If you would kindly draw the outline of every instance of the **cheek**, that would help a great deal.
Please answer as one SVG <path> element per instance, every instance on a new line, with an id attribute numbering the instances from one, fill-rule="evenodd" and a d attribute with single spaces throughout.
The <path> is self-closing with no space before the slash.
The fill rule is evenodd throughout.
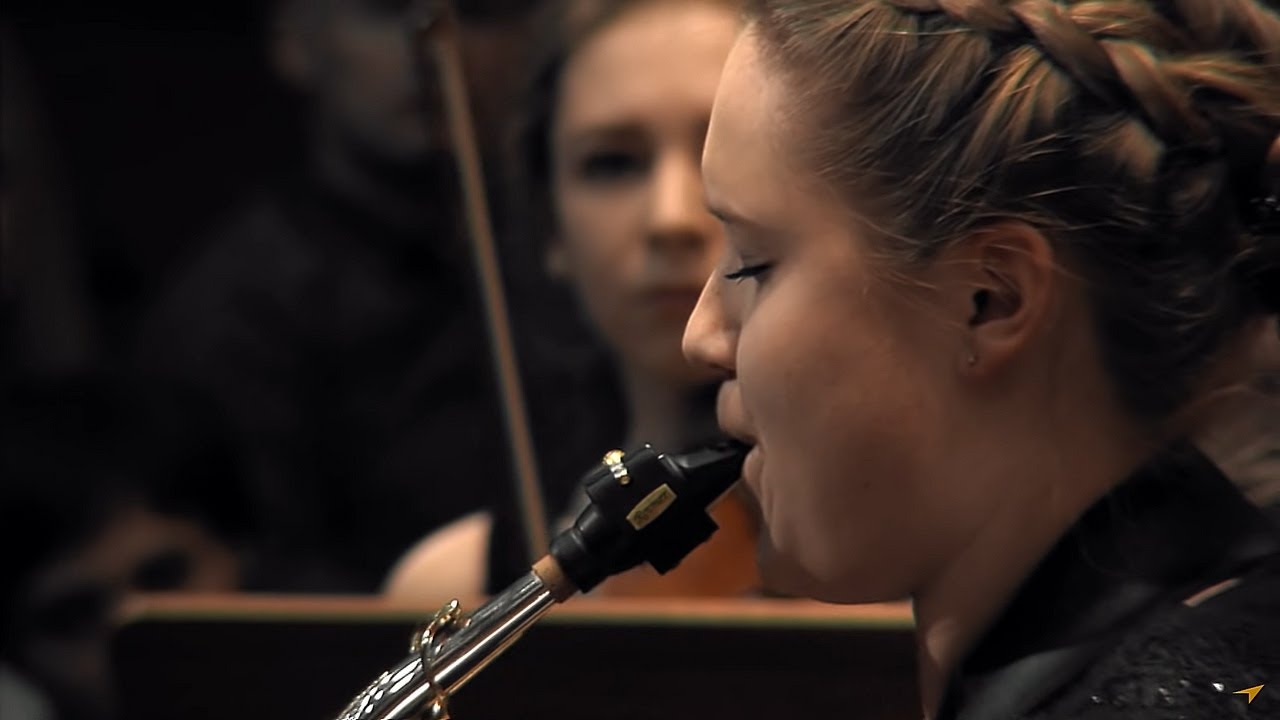
<path id="1" fill-rule="evenodd" d="M 813 323 L 766 323 L 767 317 L 757 316 L 740 337 L 738 373 L 747 414 L 752 420 L 761 444 L 758 484 L 762 508 L 774 547 L 783 553 L 812 561 L 832 541 L 839 508 L 845 505 L 837 458 L 831 449 L 845 446 L 841 436 L 845 419 L 832 406 L 832 374 L 828 364 L 834 361 L 829 345 L 823 342 Z"/>
<path id="2" fill-rule="evenodd" d="M 629 304 L 629 293 L 636 284 L 641 262 L 642 241 L 632 217 L 639 202 L 634 193 L 623 190 L 606 193 L 589 191 L 568 182 L 556 185 L 560 234 L 567 262 L 570 279 L 593 321 L 606 337 L 615 338 L 629 331 L 626 318 Z"/>
<path id="3" fill-rule="evenodd" d="M 899 541 L 916 496 L 929 490 L 917 465 L 921 443 L 935 417 L 922 378 L 890 328 L 871 311 L 857 311 L 857 297 L 796 294 L 794 303 L 780 291 L 755 309 L 740 338 L 737 369 L 744 405 L 763 447 L 758 491 L 773 551 L 820 587 L 803 589 L 808 594 L 831 597 L 820 585 L 847 583 L 852 578 L 872 596 L 896 594 L 901 583 L 883 548 Z"/>

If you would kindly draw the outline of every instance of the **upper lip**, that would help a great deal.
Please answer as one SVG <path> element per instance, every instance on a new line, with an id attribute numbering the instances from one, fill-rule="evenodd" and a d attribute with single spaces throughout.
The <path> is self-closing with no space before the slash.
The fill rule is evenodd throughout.
<path id="1" fill-rule="evenodd" d="M 757 438 L 745 425 L 746 419 L 741 411 L 738 398 L 732 394 L 735 380 L 730 379 L 723 382 L 719 389 L 717 399 L 717 420 L 721 430 L 727 435 L 741 442 L 754 447 L 758 444 Z"/>

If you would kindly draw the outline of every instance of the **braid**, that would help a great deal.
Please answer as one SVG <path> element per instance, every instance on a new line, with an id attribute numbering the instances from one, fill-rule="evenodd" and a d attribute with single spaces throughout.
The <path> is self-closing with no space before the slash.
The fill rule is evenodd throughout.
<path id="1" fill-rule="evenodd" d="M 1172 18 L 1155 12 L 1149 3 L 1138 0 L 1079 2 L 1069 5 L 1051 0 L 882 0 L 887 5 L 918 14 L 940 13 L 963 25 L 993 37 L 1034 42 L 1039 50 L 1094 98 L 1112 108 L 1133 112 L 1164 145 L 1169 156 L 1198 156 L 1203 175 L 1219 171 L 1223 182 L 1201 184 L 1221 195 L 1230 184 L 1249 202 L 1275 195 L 1276 160 L 1266 160 L 1273 141 L 1279 145 L 1280 98 L 1269 83 L 1240 83 L 1238 77 L 1280 72 L 1280 17 L 1265 11 L 1253 0 L 1180 0 L 1168 9 Z M 1270 119 L 1249 129 L 1221 110 L 1221 99 L 1198 108 L 1192 97 L 1196 89 L 1210 87 Z M 1224 68 L 1222 58 L 1207 54 L 1231 48 L 1262 61 L 1256 66 Z M 1225 157 L 1238 172 L 1227 184 L 1227 169 L 1211 167 L 1210 159 Z M 1188 199 L 1174 187 L 1167 194 L 1186 206 Z M 1166 62 L 1157 53 L 1182 59 Z M 1207 197 L 1192 206 L 1212 204 Z"/>
<path id="2" fill-rule="evenodd" d="M 1179 19 L 1196 41 L 1200 50 L 1217 51 L 1232 49 L 1257 55 L 1260 64 L 1280 74 L 1280 19 L 1273 10 L 1265 8 L 1256 0 L 1174 0 L 1173 5 Z"/>
<path id="3" fill-rule="evenodd" d="M 903 263 L 927 262 L 951 242 L 996 219 L 1018 219 L 1038 227 L 1057 244 L 1074 272 L 1088 278 L 1103 352 L 1122 398 L 1141 415 L 1166 416 L 1191 398 L 1216 353 L 1254 314 L 1280 311 L 1280 239 L 1276 174 L 1280 160 L 1266 160 L 1280 133 L 1280 15 L 1255 0 L 757 0 L 749 13 L 766 58 L 795 74 L 797 119 L 811 123 L 811 140 L 798 150 L 837 186 L 882 200 L 885 253 Z"/>
<path id="4" fill-rule="evenodd" d="M 1187 91 L 1170 76 L 1146 44 L 1152 42 L 1163 49 L 1186 49 L 1192 45 L 1187 35 L 1162 16 L 1146 17 L 1145 38 L 1108 38 L 1109 32 L 1124 27 L 1115 23 L 1115 16 L 1128 10 L 1132 18 L 1151 14 L 1144 2 L 1082 3 L 1069 6 L 1050 0 L 884 0 L 886 4 L 914 13 L 942 13 L 963 25 L 997 37 L 1025 38 L 1036 41 L 1043 54 L 1095 97 L 1113 107 L 1131 109 L 1139 114 L 1158 138 L 1175 145 L 1187 143 L 1204 144 L 1211 139 L 1211 128 L 1193 107 Z M 1185 1 L 1206 31 L 1217 37 L 1236 34 L 1220 12 L 1203 12 L 1216 2 Z"/>

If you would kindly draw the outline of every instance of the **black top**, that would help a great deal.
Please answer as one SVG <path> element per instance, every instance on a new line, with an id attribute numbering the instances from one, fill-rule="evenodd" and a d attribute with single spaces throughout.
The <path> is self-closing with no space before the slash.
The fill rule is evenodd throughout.
<path id="1" fill-rule="evenodd" d="M 1280 539 L 1276 530 L 1196 448 L 1180 443 L 1158 456 L 1088 510 L 1030 575 L 999 618 L 957 670 L 944 700 L 938 720 L 1000 720 L 1006 718 L 1114 718 L 1163 719 L 1280 718 Z M 1239 583 L 1195 606 L 1183 602 L 1201 590 L 1235 577 Z M 1251 702 L 1239 691 L 1270 683 Z"/>

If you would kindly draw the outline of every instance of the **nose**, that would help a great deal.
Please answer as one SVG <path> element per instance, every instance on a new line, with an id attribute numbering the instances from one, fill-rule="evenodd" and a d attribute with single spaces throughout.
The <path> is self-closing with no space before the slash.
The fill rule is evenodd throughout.
<path id="1" fill-rule="evenodd" d="M 733 319 L 732 308 L 728 307 L 724 284 L 717 274 L 713 274 L 704 287 L 697 304 L 687 324 L 682 341 L 682 350 L 687 360 L 696 367 L 710 371 L 721 379 L 730 379 L 736 376 L 736 348 L 738 337 L 738 329 Z"/>
<path id="2" fill-rule="evenodd" d="M 650 205 L 649 230 L 650 242 L 663 250 L 701 250 L 707 247 L 715 231 L 715 220 L 704 207 L 698 155 L 684 152 L 670 152 L 659 158 L 653 177 Z"/>

